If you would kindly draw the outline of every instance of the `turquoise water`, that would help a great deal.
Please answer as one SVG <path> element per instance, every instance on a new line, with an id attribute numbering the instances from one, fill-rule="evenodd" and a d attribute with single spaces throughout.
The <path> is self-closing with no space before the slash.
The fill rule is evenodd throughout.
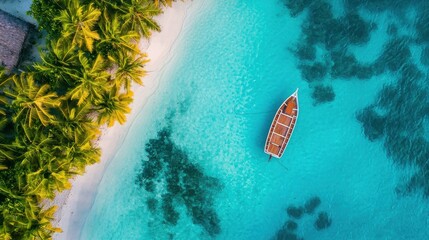
<path id="1" fill-rule="evenodd" d="M 295 7 L 280 0 L 225 1 L 205 0 L 194 22 L 187 26 L 178 46 L 181 50 L 163 74 L 162 89 L 151 102 L 152 113 L 136 119 L 123 145 L 109 166 L 98 189 L 97 195 L 82 232 L 80 239 L 330 239 L 429 239 L 429 193 L 427 157 L 429 152 L 427 120 L 427 67 L 428 63 L 426 21 L 419 15 L 427 9 L 424 3 L 409 4 L 405 1 L 328 1 L 295 1 Z M 276 107 L 298 87 L 300 114 L 294 134 L 282 159 L 269 161 L 262 148 Z M 321 200 L 313 212 L 297 217 L 311 197 Z M 319 215 L 328 218 L 316 224 Z M 298 2 L 303 3 L 303 12 L 299 11 Z M 292 220 L 296 225 L 289 222 L 289 230 L 283 225 Z"/>

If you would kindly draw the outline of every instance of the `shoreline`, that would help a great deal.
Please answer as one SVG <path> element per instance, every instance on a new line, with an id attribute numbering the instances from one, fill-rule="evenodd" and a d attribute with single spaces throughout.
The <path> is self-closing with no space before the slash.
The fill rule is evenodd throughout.
<path id="1" fill-rule="evenodd" d="M 98 187 L 103 177 L 105 171 L 121 146 L 136 118 L 142 113 L 147 112 L 150 108 L 145 106 L 149 103 L 150 99 L 159 89 L 162 81 L 161 77 L 165 67 L 175 55 L 176 51 L 171 51 L 182 34 L 184 25 L 195 3 L 189 0 L 185 2 L 174 2 L 172 7 L 164 8 L 164 13 L 155 18 L 161 27 L 161 32 L 153 32 L 150 39 L 141 39 L 139 43 L 140 50 L 145 53 L 150 60 L 145 66 L 147 74 L 143 79 L 144 86 L 135 84 L 131 87 L 134 94 L 134 100 L 130 107 L 132 111 L 127 117 L 127 122 L 123 125 L 116 124 L 110 128 L 102 127 L 100 137 L 96 144 L 102 151 L 100 162 L 93 165 L 87 166 L 85 174 L 77 176 L 70 180 L 72 188 L 57 194 L 54 200 L 46 205 L 57 205 L 58 209 L 54 216 L 53 225 L 61 228 L 64 232 L 53 234 L 53 239 L 79 239 L 88 214 L 91 209 L 98 191 Z"/>

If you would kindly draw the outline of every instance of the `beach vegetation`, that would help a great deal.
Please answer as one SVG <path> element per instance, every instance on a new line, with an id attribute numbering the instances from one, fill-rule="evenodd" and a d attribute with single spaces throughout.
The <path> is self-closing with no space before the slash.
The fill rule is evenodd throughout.
<path id="1" fill-rule="evenodd" d="M 99 26 L 101 31 L 102 37 L 97 43 L 96 47 L 98 52 L 102 54 L 103 57 L 107 58 L 108 56 L 116 59 L 119 53 L 125 54 L 123 53 L 130 52 L 134 54 L 140 53 L 136 45 L 136 41 L 141 37 L 137 32 L 128 30 L 127 28 L 123 27 L 122 22 L 119 18 L 117 14 L 110 18 L 107 10 L 105 10 Z"/>
<path id="2" fill-rule="evenodd" d="M 154 2 L 156 6 L 160 6 L 161 3 L 162 5 L 171 7 L 172 5 L 173 0 L 155 0 Z"/>
<path id="3" fill-rule="evenodd" d="M 99 40 L 100 38 L 99 34 L 94 28 L 97 23 L 99 18 L 101 14 L 101 11 L 93 6 L 93 4 L 86 5 L 80 5 L 79 0 L 73 0 L 69 2 L 69 3 L 67 8 L 61 11 L 59 16 L 53 19 L 62 22 L 62 33 L 64 38 L 71 38 L 71 44 L 77 44 L 78 47 L 85 45 L 87 50 L 91 52 L 93 51 L 93 44 L 95 40 Z"/>
<path id="4" fill-rule="evenodd" d="M 29 13 L 37 20 L 39 29 L 45 32 L 47 43 L 40 51 L 41 61 L 32 65 L 24 72 L 8 72 L 0 66 L 0 239 L 51 239 L 53 233 L 62 231 L 51 223 L 57 207 L 46 203 L 55 198 L 56 194 L 71 187 L 70 179 L 77 174 L 84 174 L 86 166 L 99 162 L 101 153 L 96 141 L 100 136 L 100 129 L 102 125 L 112 126 L 116 123 L 123 124 L 126 120 L 126 114 L 131 111 L 130 106 L 133 100 L 133 85 L 143 85 L 142 77 L 146 75 L 144 67 L 148 60 L 147 56 L 140 51 L 137 44 L 140 39 L 149 37 L 153 31 L 160 31 L 160 27 L 153 17 L 162 13 L 162 6 L 171 6 L 172 1 L 144 0 L 120 0 L 112 1 L 100 0 L 94 1 L 34 0 Z"/>
<path id="5" fill-rule="evenodd" d="M 145 0 L 129 0 L 129 2 L 125 2 L 118 10 L 123 14 L 123 18 L 124 26 L 134 31 L 139 33 L 145 37 L 150 37 L 152 31 L 161 31 L 160 27 L 153 17 L 158 15 L 162 13 L 161 8 L 157 7 L 155 3 L 151 1 Z"/>
<path id="6" fill-rule="evenodd" d="M 115 122 L 119 122 L 121 124 L 125 123 L 126 119 L 126 114 L 130 112 L 131 110 L 129 106 L 133 99 L 133 93 L 130 91 L 126 93 L 120 93 L 115 86 L 109 91 L 104 92 L 100 99 L 95 106 L 99 108 L 98 117 L 98 124 L 100 125 L 107 124 L 109 127 L 114 125 Z"/>
<path id="7" fill-rule="evenodd" d="M 54 119 L 54 115 L 50 112 L 50 108 L 57 107 L 60 105 L 60 100 L 55 92 L 50 91 L 50 86 L 47 84 L 40 85 L 36 84 L 33 73 L 24 73 L 12 76 L 7 80 L 11 82 L 4 89 L 5 96 L 11 100 L 10 103 L 14 113 L 12 119 L 16 123 L 23 119 L 23 124 L 26 124 L 30 127 L 34 126 L 35 121 L 39 121 L 42 125 L 46 126 Z"/>
<path id="8" fill-rule="evenodd" d="M 148 61 L 146 55 L 142 55 L 131 58 L 126 54 L 122 53 L 118 53 L 117 58 L 110 57 L 109 59 L 116 65 L 115 80 L 115 85 L 118 89 L 124 87 L 127 92 L 130 92 L 132 83 L 137 83 L 135 84 L 143 85 L 141 77 L 146 75 L 146 71 L 144 70 L 144 66 Z"/>

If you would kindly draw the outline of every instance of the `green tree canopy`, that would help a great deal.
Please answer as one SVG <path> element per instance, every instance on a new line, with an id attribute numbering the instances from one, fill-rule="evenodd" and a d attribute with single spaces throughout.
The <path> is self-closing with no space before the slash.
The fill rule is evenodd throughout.
<path id="1" fill-rule="evenodd" d="M 132 101 L 132 92 L 124 93 L 120 94 L 116 87 L 112 87 L 111 91 L 106 91 L 101 99 L 96 103 L 99 108 L 98 123 L 101 125 L 106 123 L 110 128 L 117 120 L 121 124 L 125 123 L 126 119 L 125 115 L 131 111 L 129 105 Z"/>
<path id="2" fill-rule="evenodd" d="M 117 66 L 114 78 L 115 84 L 118 89 L 125 88 L 127 92 L 131 92 L 131 86 L 132 82 L 136 83 L 143 86 L 142 78 L 146 75 L 146 71 L 144 69 L 144 65 L 149 61 L 144 54 L 136 55 L 132 55 L 128 54 L 120 53 L 117 58 L 109 57 L 109 59 L 117 65 Z"/>
<path id="3" fill-rule="evenodd" d="M 50 108 L 57 107 L 62 103 L 55 92 L 49 92 L 50 86 L 47 84 L 40 86 L 34 82 L 33 73 L 21 73 L 21 74 L 12 76 L 9 79 L 11 83 L 9 87 L 4 91 L 5 95 L 11 99 L 12 106 L 15 112 L 13 119 L 15 123 L 22 120 L 31 127 L 36 119 L 39 121 L 46 127 L 54 117 L 50 112 Z"/>
<path id="4" fill-rule="evenodd" d="M 94 29 L 101 14 L 101 11 L 93 7 L 93 5 L 91 4 L 85 6 L 80 4 L 79 0 L 71 0 L 68 5 L 67 9 L 61 11 L 59 16 L 54 19 L 59 20 L 62 24 L 63 28 L 62 33 L 65 38 L 70 37 L 72 40 L 72 44 L 76 44 L 81 48 L 83 44 L 91 53 L 93 50 L 93 45 L 94 41 L 100 39 L 99 35 Z"/>
<path id="5" fill-rule="evenodd" d="M 120 6 L 120 11 L 122 11 L 122 19 L 126 27 L 129 27 L 129 29 L 140 33 L 144 37 L 148 38 L 151 34 L 151 31 L 161 31 L 160 27 L 157 22 L 152 18 L 162 13 L 162 10 L 153 3 L 146 0 L 131 0 L 127 2 Z"/>

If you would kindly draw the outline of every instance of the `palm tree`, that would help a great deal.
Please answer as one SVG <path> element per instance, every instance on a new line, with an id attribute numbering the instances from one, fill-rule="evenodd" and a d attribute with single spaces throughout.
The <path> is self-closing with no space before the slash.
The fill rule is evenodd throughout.
<path id="1" fill-rule="evenodd" d="M 7 141 L 7 137 L 5 133 L 5 129 L 7 124 L 8 124 L 8 119 L 3 117 L 0 121 L 0 166 L 0 170 L 6 170 L 8 167 L 5 165 L 6 161 L 14 160 L 15 156 L 15 149 L 13 145 L 14 144 L 8 144 Z"/>
<path id="2" fill-rule="evenodd" d="M 30 220 L 27 224 L 25 232 L 23 234 L 23 239 L 32 239 L 36 240 L 48 239 L 52 239 L 51 237 L 52 233 L 59 232 L 63 231 L 59 228 L 53 227 L 51 222 L 55 219 L 53 216 L 56 211 L 57 207 L 53 206 L 45 210 L 41 210 L 31 213 L 27 214 L 27 218 Z"/>
<path id="3" fill-rule="evenodd" d="M 172 5 L 173 0 L 154 0 L 155 5 L 158 7 L 159 7 L 160 3 L 165 6 L 167 6 L 171 7 Z"/>
<path id="4" fill-rule="evenodd" d="M 23 198 L 15 198 L 12 194 L 8 194 L 8 197 L 6 197 L 4 202 L 0 206 L 2 222 L 2 224 L 0 227 L 0 238 L 9 240 L 14 236 L 19 234 L 23 232 L 28 221 L 25 215 L 26 204 L 26 200 Z M 3 195 L 5 193 L 2 191 Z"/>
<path id="5" fill-rule="evenodd" d="M 24 167 L 30 171 L 34 169 L 38 169 L 40 166 L 45 164 L 47 160 L 53 158 L 52 144 L 55 143 L 54 139 L 52 135 L 49 131 L 45 131 L 45 128 L 40 125 L 32 127 L 30 127 L 26 124 L 16 124 L 16 139 L 14 143 L 14 147 L 18 149 L 21 154 L 15 159 L 20 162 L 20 167 Z"/>
<path id="6" fill-rule="evenodd" d="M 60 232 L 61 229 L 53 227 L 51 223 L 53 219 L 53 215 L 57 207 L 53 207 L 43 210 L 39 207 L 36 200 L 30 196 L 25 198 L 16 198 L 6 199 L 7 203 L 1 205 L 0 209 L 3 216 L 3 223 L 0 227 L 0 238 L 5 240 L 14 239 L 51 239 L 51 234 L 55 232 Z"/>
<path id="7" fill-rule="evenodd" d="M 50 85 L 46 84 L 39 87 L 35 82 L 32 73 L 22 73 L 19 75 L 15 75 L 9 79 L 12 83 L 10 88 L 5 90 L 4 92 L 8 97 L 12 99 L 12 106 L 16 112 L 13 118 L 14 122 L 17 122 L 22 119 L 31 127 L 33 124 L 34 120 L 39 120 L 46 127 L 55 117 L 50 113 L 49 108 L 58 107 L 61 103 L 56 93 L 49 92 Z"/>
<path id="8" fill-rule="evenodd" d="M 40 127 L 31 129 L 24 125 L 21 129 L 25 132 L 19 134 L 17 141 L 20 147 L 21 156 L 17 157 L 20 161 L 18 168 L 25 173 L 25 178 L 20 181 L 24 183 L 22 188 L 25 195 L 31 196 L 35 196 L 39 199 L 49 198 L 50 199 L 54 198 L 56 191 L 60 192 L 65 189 L 69 189 L 71 186 L 68 180 L 72 175 L 78 174 L 82 174 L 85 166 L 98 161 L 100 155 L 98 150 L 93 148 L 86 132 L 79 134 L 75 132 L 72 139 L 61 138 Z M 96 157 L 93 156 L 96 152 Z"/>
<path id="9" fill-rule="evenodd" d="M 7 115 L 6 110 L 7 100 L 5 96 L 1 96 L 0 94 L 0 115 L 1 117 L 5 117 Z"/>
<path id="10" fill-rule="evenodd" d="M 100 39 L 99 34 L 95 31 L 93 29 L 96 25 L 99 18 L 101 14 L 101 11 L 95 8 L 90 4 L 85 7 L 80 5 L 79 0 L 70 1 L 66 10 L 62 10 L 59 16 L 54 19 L 61 21 L 63 26 L 63 36 L 67 38 L 70 37 L 72 38 L 72 44 L 76 44 L 80 47 L 85 44 L 86 48 L 92 53 L 93 47 L 93 42 Z"/>
<path id="11" fill-rule="evenodd" d="M 88 101 L 80 106 L 70 101 L 65 101 L 59 109 L 61 111 L 54 127 L 57 128 L 58 138 L 65 138 L 69 140 L 75 139 L 75 134 L 86 134 L 89 139 L 94 139 L 100 132 L 97 126 L 88 116 L 91 106 L 91 105 Z"/>
<path id="12" fill-rule="evenodd" d="M 78 105 L 82 105 L 87 99 L 92 102 L 96 101 L 96 100 L 101 98 L 101 92 L 107 87 L 107 83 L 110 75 L 105 71 L 105 63 L 101 55 L 98 55 L 95 60 L 91 64 L 88 58 L 86 58 L 83 52 L 79 52 L 79 61 L 83 68 L 81 72 L 77 75 L 73 76 L 77 84 L 67 93 L 69 97 L 73 100 L 78 100 Z"/>
<path id="13" fill-rule="evenodd" d="M 36 196 L 39 200 L 46 199 L 54 199 L 56 191 L 60 192 L 66 189 L 70 189 L 72 184 L 68 181 L 71 176 L 71 173 L 66 171 L 50 171 L 47 167 L 50 165 L 43 165 L 38 170 L 27 174 L 26 177 L 25 195 L 32 196 Z M 55 158 L 50 161 L 55 162 Z"/>
<path id="14" fill-rule="evenodd" d="M 147 59 L 145 54 L 140 54 L 135 57 L 131 55 L 127 54 L 120 53 L 116 59 L 111 57 L 108 58 L 117 64 L 117 67 L 114 78 L 116 87 L 120 89 L 125 86 L 126 91 L 129 92 L 131 91 L 131 83 L 134 82 L 140 85 L 143 85 L 142 78 L 146 75 L 146 71 L 144 70 L 144 66 L 149 60 Z"/>
<path id="15" fill-rule="evenodd" d="M 116 14 L 110 19 L 109 15 L 106 9 L 103 13 L 102 21 L 101 19 L 99 26 L 102 33 L 102 38 L 97 44 L 97 49 L 100 49 L 104 54 L 107 58 L 108 55 L 116 57 L 118 51 L 124 52 L 129 51 L 127 52 L 138 53 L 139 51 L 136 45 L 136 41 L 138 40 L 140 36 L 137 32 L 133 31 L 126 31 Z"/>
<path id="16" fill-rule="evenodd" d="M 124 22 L 124 26 L 125 26 L 134 31 L 139 33 L 143 36 L 147 38 L 151 36 L 151 31 L 161 31 L 160 27 L 153 18 L 153 17 L 158 15 L 162 13 L 162 10 L 153 3 L 146 0 L 130 0 L 130 3 L 124 3 L 118 10 L 122 12 L 122 19 Z"/>
<path id="17" fill-rule="evenodd" d="M 7 76 L 6 68 L 0 65 L 0 81 L 5 79 Z"/>
<path id="18" fill-rule="evenodd" d="M 43 62 L 39 63 L 35 63 L 34 68 L 38 71 L 35 73 L 40 73 L 48 79 L 51 84 L 58 88 L 65 82 L 70 86 L 71 84 L 71 76 L 77 74 L 75 66 L 78 62 L 76 51 L 78 49 L 74 46 L 72 46 L 70 41 L 63 38 L 61 38 L 55 41 L 51 41 L 46 51 L 41 51 L 40 56 Z"/>
<path id="19" fill-rule="evenodd" d="M 73 140 L 66 141 L 61 143 L 54 147 L 54 151 L 59 153 L 57 154 L 62 157 L 67 164 L 67 172 L 71 174 L 82 174 L 85 170 L 85 166 L 96 163 L 100 160 L 100 149 L 93 146 L 91 142 L 93 139 L 90 138 L 88 134 L 78 134 L 76 133 Z"/>
<path id="20" fill-rule="evenodd" d="M 129 104 L 133 101 L 132 96 L 132 92 L 120 94 L 116 87 L 112 87 L 110 91 L 104 93 L 102 99 L 95 105 L 99 108 L 98 113 L 99 113 L 98 118 L 98 123 L 101 125 L 106 123 L 110 128 L 117 120 L 121 125 L 127 120 L 125 115 L 131 111 Z"/>
<path id="21" fill-rule="evenodd" d="M 6 106 L 8 102 L 7 101 L 6 97 L 0 92 L 0 116 L 6 116 Z M 0 66 L 0 87 L 1 87 L 8 83 L 8 77 L 6 73 L 6 69 L 4 67 Z"/>

